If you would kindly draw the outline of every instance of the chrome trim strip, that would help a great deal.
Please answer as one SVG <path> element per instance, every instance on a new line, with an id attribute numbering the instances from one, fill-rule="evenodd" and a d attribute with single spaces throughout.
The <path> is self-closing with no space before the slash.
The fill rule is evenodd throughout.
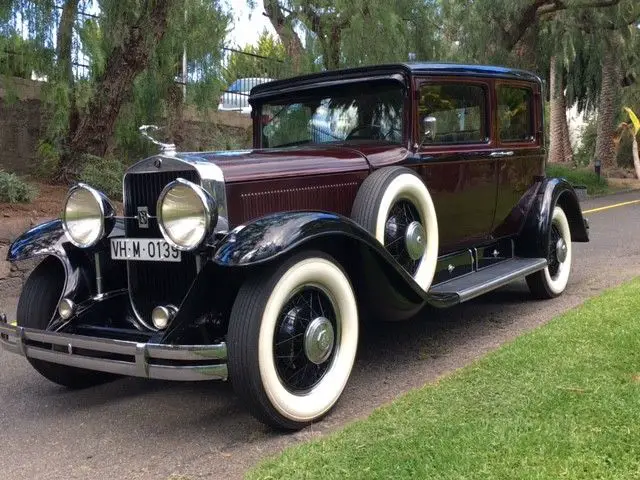
<path id="1" fill-rule="evenodd" d="M 0 344 L 5 350 L 31 358 L 69 366 L 123 375 L 155 379 L 185 381 L 199 381 L 216 379 L 227 380 L 227 364 L 218 362 L 227 360 L 227 348 L 225 342 L 208 345 L 170 345 L 134 342 L 43 331 L 0 323 Z M 114 354 L 132 357 L 133 361 L 99 358 L 98 354 Z M 27 344 L 27 341 L 65 347 L 65 352 Z M 156 361 L 182 361 L 185 365 L 165 365 Z M 77 353 L 78 349 L 95 351 L 96 356 Z M 214 360 L 218 363 L 206 364 L 206 360 Z M 199 362 L 191 365 L 187 362 Z"/>

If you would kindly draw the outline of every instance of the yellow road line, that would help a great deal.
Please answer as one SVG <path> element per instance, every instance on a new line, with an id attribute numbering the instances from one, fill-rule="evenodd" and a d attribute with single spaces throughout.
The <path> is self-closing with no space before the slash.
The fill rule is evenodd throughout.
<path id="1" fill-rule="evenodd" d="M 583 214 L 586 214 L 593 213 L 610 209 L 629 205 L 636 204 L 640 203 L 640 199 L 637 200 L 629 201 L 597 208 L 592 209 L 584 211 L 583 210 Z"/>

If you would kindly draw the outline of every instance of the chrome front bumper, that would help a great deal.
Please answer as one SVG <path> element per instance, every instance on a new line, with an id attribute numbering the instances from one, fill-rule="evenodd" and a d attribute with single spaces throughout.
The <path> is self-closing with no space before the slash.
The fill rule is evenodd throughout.
<path id="1" fill-rule="evenodd" d="M 6 350 L 31 358 L 58 364 L 122 375 L 156 379 L 181 381 L 226 380 L 228 375 L 226 362 L 227 350 L 225 342 L 209 345 L 170 345 L 134 342 L 43 331 L 9 325 L 4 318 L 0 317 L 0 344 Z"/>

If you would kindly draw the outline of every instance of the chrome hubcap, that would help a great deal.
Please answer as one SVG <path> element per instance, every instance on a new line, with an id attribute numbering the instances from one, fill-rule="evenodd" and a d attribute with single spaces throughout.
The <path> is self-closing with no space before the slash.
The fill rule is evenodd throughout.
<path id="1" fill-rule="evenodd" d="M 333 350 L 335 340 L 334 329 L 330 321 L 326 318 L 322 317 L 318 317 L 311 321 L 305 330 L 304 339 L 304 350 L 307 357 L 311 362 L 317 365 L 324 363 L 330 357 Z"/>
<path id="2" fill-rule="evenodd" d="M 556 258 L 559 263 L 563 263 L 565 261 L 567 257 L 568 249 L 567 245 L 564 239 L 561 238 L 557 240 L 556 245 Z"/>
<path id="3" fill-rule="evenodd" d="M 425 235 L 425 230 L 419 221 L 412 221 L 408 226 L 405 233 L 405 244 L 407 252 L 412 260 L 416 261 L 422 257 L 426 248 Z"/>

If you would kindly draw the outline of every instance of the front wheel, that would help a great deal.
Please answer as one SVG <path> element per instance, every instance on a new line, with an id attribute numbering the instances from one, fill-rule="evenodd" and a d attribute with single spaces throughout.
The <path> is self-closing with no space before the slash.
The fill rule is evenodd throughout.
<path id="1" fill-rule="evenodd" d="M 548 256 L 548 264 L 546 268 L 526 277 L 527 284 L 533 296 L 540 299 L 549 299 L 554 298 L 563 293 L 566 288 L 570 274 L 572 259 L 572 248 L 570 227 L 566 215 L 560 206 L 556 206 L 553 211 L 549 235 Z"/>
<path id="2" fill-rule="evenodd" d="M 230 378 L 237 394 L 255 417 L 267 424 L 278 428 L 292 430 L 299 429 L 323 417 L 337 402 L 348 380 L 355 358 L 358 339 L 358 316 L 356 300 L 349 279 L 334 259 L 319 252 L 305 252 L 291 258 L 276 269 L 250 278 L 240 289 L 232 309 L 227 338 L 229 351 L 228 362 Z"/>
<path id="3" fill-rule="evenodd" d="M 19 326 L 41 330 L 46 330 L 56 310 L 64 285 L 64 269 L 58 260 L 52 257 L 48 257 L 39 264 L 29 276 L 25 284 L 18 303 L 17 312 L 17 322 Z M 115 375 L 52 363 L 37 359 L 28 358 L 29 363 L 43 376 L 54 383 L 73 389 L 80 389 L 100 384 L 117 378 Z"/>

